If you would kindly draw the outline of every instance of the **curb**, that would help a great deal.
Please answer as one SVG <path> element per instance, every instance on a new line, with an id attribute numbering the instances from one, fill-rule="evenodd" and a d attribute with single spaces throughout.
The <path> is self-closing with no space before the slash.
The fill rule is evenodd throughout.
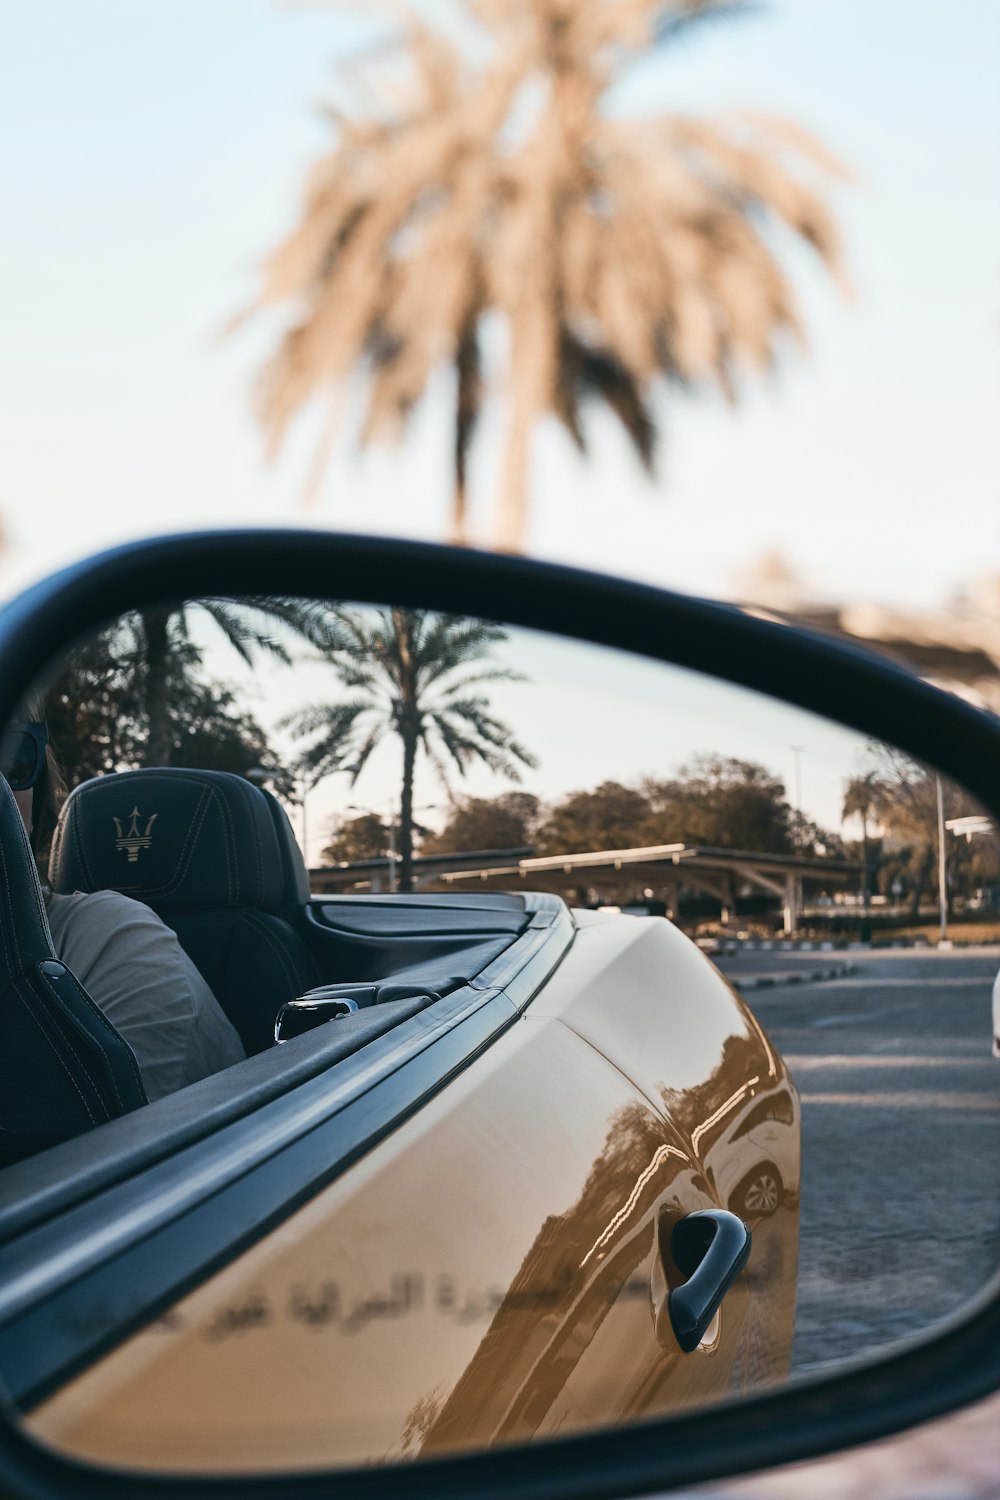
<path id="1" fill-rule="evenodd" d="M 729 974 L 725 976 L 733 986 L 741 992 L 799 984 L 817 983 L 842 978 L 854 972 L 855 966 L 852 962 L 843 962 L 812 970 L 799 970 L 780 973 L 738 977 Z"/>
<path id="2" fill-rule="evenodd" d="M 720 952 L 724 954 L 737 954 L 745 952 L 803 952 L 868 951 L 873 944 L 842 940 L 822 940 L 818 941 L 783 939 L 720 939 Z"/>

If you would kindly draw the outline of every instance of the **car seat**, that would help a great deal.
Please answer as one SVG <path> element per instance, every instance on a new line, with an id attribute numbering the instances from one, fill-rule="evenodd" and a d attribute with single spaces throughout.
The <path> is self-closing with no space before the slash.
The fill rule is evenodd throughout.
<path id="1" fill-rule="evenodd" d="M 149 906 L 172 928 L 237 1030 L 249 1055 L 273 1045 L 275 1016 L 282 1005 L 320 983 L 319 971 L 298 929 L 308 898 L 308 876 L 287 818 L 277 800 L 242 777 L 226 772 L 176 768 L 152 768 L 97 777 L 75 788 L 63 807 L 53 844 L 49 879 L 57 893 L 114 889 Z"/>
<path id="2" fill-rule="evenodd" d="M 36 866 L 18 806 L 6 781 L 0 778 L 0 1023 L 0 1165 L 7 1165 L 147 1103 L 136 1060 L 130 1048 L 71 972 L 55 955 Z"/>

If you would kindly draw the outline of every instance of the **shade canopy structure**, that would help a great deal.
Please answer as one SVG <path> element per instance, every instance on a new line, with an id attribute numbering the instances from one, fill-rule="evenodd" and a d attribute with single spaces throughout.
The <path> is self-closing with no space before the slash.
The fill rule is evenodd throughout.
<path id="1" fill-rule="evenodd" d="M 611 896 L 625 886 L 653 890 L 672 914 L 677 914 L 679 888 L 695 889 L 720 901 L 722 923 L 731 920 L 739 890 L 749 887 L 781 902 L 783 931 L 792 933 L 798 925 L 804 881 L 839 889 L 856 883 L 864 873 L 862 862 L 815 856 L 801 856 L 672 844 L 538 856 L 529 850 L 491 851 L 436 855 L 413 860 L 415 890 L 542 890 L 575 897 L 582 889 Z M 350 890 L 375 892 L 387 888 L 390 861 L 385 858 L 344 864 L 310 872 L 313 894 Z"/>

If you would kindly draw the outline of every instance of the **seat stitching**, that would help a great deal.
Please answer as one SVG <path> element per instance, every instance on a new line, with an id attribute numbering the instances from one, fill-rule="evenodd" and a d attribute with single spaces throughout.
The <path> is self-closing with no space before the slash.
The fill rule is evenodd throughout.
<path id="1" fill-rule="evenodd" d="M 224 843 L 227 893 L 229 904 L 238 904 L 239 892 L 239 861 L 236 848 L 235 831 L 233 827 L 229 808 L 225 798 L 218 797 Z"/>
<path id="2" fill-rule="evenodd" d="M 120 1032 L 116 1029 L 72 971 L 64 966 L 65 974 L 73 984 L 78 996 L 114 1040 L 123 1042 L 128 1052 L 128 1060 L 134 1077 L 144 1094 L 144 1088 L 134 1055 Z M 92 1035 L 91 1039 L 100 1052 L 107 1066 L 115 1096 L 124 1114 L 125 1106 L 118 1089 L 113 1062 L 101 1043 L 100 1038 Z M 55 994 L 55 999 L 59 1000 L 58 992 L 50 985 Z"/>
<path id="3" fill-rule="evenodd" d="M 254 816 L 253 790 L 249 783 L 241 782 L 238 794 L 242 799 L 249 816 L 249 835 L 256 872 L 257 894 L 256 905 L 261 905 L 263 889 L 262 861 Z M 239 861 L 237 856 L 235 863 L 235 879 L 232 899 L 238 902 L 241 894 L 239 883 Z M 234 830 L 234 847 L 236 842 Z"/>
<path id="4" fill-rule="evenodd" d="M 61 1038 L 63 1045 L 77 1063 L 82 1073 L 97 1095 L 100 1096 L 101 1090 L 100 1082 L 93 1075 L 84 1056 L 77 1050 L 72 1033 L 57 1028 L 57 1034 Z M 55 1016 L 47 1017 L 57 1024 Z M 32 994 L 32 999 L 37 1002 L 37 995 Z"/>
<path id="5" fill-rule="evenodd" d="M 200 785 L 201 792 L 181 854 L 172 877 L 158 885 L 147 885 L 134 888 L 134 896 L 154 899 L 173 894 L 187 877 L 210 804 L 217 804 L 220 813 L 227 865 L 226 874 L 229 902 L 239 902 L 240 861 L 232 813 L 228 799 L 223 796 L 215 784 L 192 777 L 171 776 L 165 772 L 160 779 L 189 786 L 193 783 Z M 249 835 L 256 875 L 257 905 L 263 906 L 266 889 L 266 873 L 261 842 L 255 814 L 258 810 L 255 800 L 255 789 L 239 779 L 238 789 L 235 785 L 232 792 L 242 799 L 250 816 Z M 78 856 L 89 885 L 96 886 L 83 845 L 79 818 L 75 816 L 72 820 L 72 833 Z M 122 777 L 142 776 L 146 773 L 122 773 Z"/>
<path id="6" fill-rule="evenodd" d="M 257 931 L 265 940 L 270 948 L 275 952 L 284 971 L 286 979 L 290 982 L 293 988 L 298 988 L 298 978 L 294 965 L 291 965 L 291 956 L 281 944 L 276 934 L 269 929 L 259 913 L 251 909 L 245 915 L 246 922 Z"/>
<path id="7" fill-rule="evenodd" d="M 17 924 L 15 914 L 15 908 L 11 891 L 6 856 L 2 839 L 0 839 L 0 864 L 2 871 L 7 900 L 5 915 L 9 918 L 11 942 L 14 953 L 16 966 L 20 969 L 23 967 L 17 933 Z"/>
<path id="8" fill-rule="evenodd" d="M 200 795 L 192 819 L 192 823 L 179 857 L 182 861 L 187 854 L 186 861 L 171 878 L 159 885 L 150 885 L 134 888 L 143 894 L 152 897 L 171 894 L 186 874 L 201 825 L 207 809 L 207 800 L 213 794 L 211 786 L 194 778 L 171 777 L 166 773 L 160 778 L 165 781 L 182 781 L 183 785 L 190 786 L 193 782 L 200 786 Z M 100 888 L 94 878 L 81 843 L 80 818 L 75 815 L 72 820 L 74 842 L 81 844 L 78 853 L 88 884 L 95 888 Z M 144 772 L 121 773 L 123 779 L 144 776 Z"/>
<path id="9" fill-rule="evenodd" d="M 26 1000 L 20 988 L 22 980 L 16 978 L 12 987 L 30 1017 L 34 1022 L 48 1045 L 52 1055 L 62 1068 L 79 1097 L 92 1124 L 98 1123 L 76 1079 L 60 1053 L 57 1043 L 59 1039 L 58 1034 L 55 1041 L 49 1027 L 44 1023 L 47 1019 L 38 1013 L 34 1006 Z M 29 990 L 30 999 L 35 999 Z M 88 1081 L 92 1082 L 84 1069 Z"/>

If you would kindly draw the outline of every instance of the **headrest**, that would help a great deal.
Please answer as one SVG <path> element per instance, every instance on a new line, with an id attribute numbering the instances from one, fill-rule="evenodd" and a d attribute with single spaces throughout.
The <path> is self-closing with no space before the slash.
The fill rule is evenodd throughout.
<path id="1" fill-rule="evenodd" d="M 282 852 L 285 885 L 284 894 L 285 903 L 290 910 L 298 912 L 309 903 L 311 892 L 307 867 L 286 811 L 274 795 L 265 789 L 261 789 L 269 808 L 275 830 Z"/>
<path id="2" fill-rule="evenodd" d="M 287 903 L 287 866 L 290 858 L 264 792 L 242 777 L 226 772 L 173 768 L 152 768 L 103 776 L 81 784 L 70 795 L 62 811 L 53 845 L 49 875 L 54 892 L 118 890 L 163 913 L 192 907 L 247 906 L 279 914 Z"/>

